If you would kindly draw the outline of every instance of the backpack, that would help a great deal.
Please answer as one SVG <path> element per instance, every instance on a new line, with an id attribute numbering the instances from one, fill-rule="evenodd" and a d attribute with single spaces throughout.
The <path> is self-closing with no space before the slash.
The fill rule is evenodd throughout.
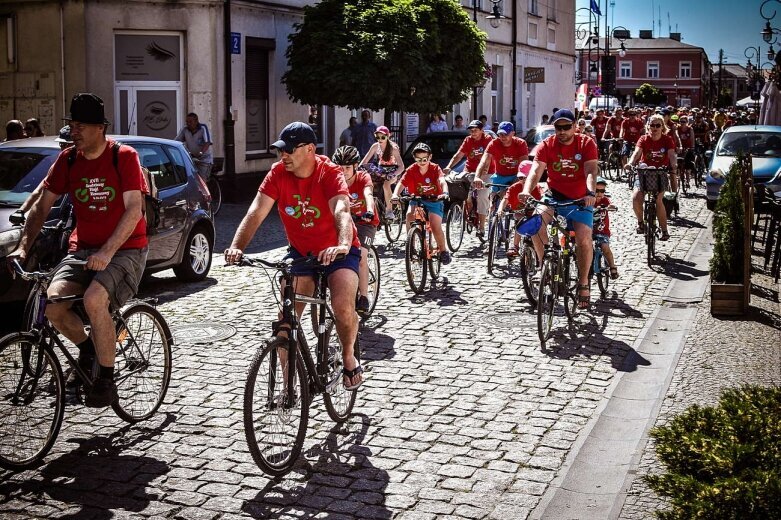
<path id="1" fill-rule="evenodd" d="M 157 228 L 160 222 L 162 200 L 158 198 L 158 191 L 152 174 L 146 167 L 142 166 L 141 167 L 149 193 L 144 193 L 144 204 L 142 211 L 146 221 L 146 235 L 153 235 L 157 233 Z M 120 143 L 114 142 L 112 145 L 112 161 L 115 171 L 120 174 L 118 166 L 118 158 Z M 69 170 L 75 162 L 77 154 L 76 146 L 69 148 L 69 153 L 67 157 L 67 166 Z"/>

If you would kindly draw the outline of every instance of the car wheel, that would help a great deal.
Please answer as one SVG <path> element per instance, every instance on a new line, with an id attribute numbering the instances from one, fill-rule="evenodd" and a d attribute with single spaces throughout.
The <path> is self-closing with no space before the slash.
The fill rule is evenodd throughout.
<path id="1" fill-rule="evenodd" d="M 212 259 L 213 241 L 213 233 L 204 226 L 196 226 L 191 232 L 188 238 L 182 261 L 178 266 L 174 267 L 174 273 L 181 281 L 200 281 L 206 278 L 210 269 Z"/>

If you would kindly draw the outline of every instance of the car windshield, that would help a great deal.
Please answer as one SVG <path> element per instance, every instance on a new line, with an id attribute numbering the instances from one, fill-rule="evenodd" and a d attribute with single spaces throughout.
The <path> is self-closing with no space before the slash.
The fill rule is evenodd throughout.
<path id="1" fill-rule="evenodd" d="M 731 132 L 723 135 L 722 139 L 720 140 L 716 154 L 722 156 L 735 156 L 738 152 L 746 153 L 750 153 L 755 156 L 774 157 L 781 157 L 781 133 L 771 132 Z"/>
<path id="2" fill-rule="evenodd" d="M 49 169 L 55 160 L 59 151 L 55 149 L 49 150 L 0 150 L 0 205 L 7 206 L 20 206 L 46 175 Z"/>
<path id="3" fill-rule="evenodd" d="M 555 128 L 546 128 L 542 129 L 535 133 L 534 138 L 534 143 L 537 144 L 541 143 L 545 139 L 549 137 L 555 133 Z"/>
<path id="4" fill-rule="evenodd" d="M 443 160 L 447 161 L 457 152 L 466 135 L 457 135 L 448 137 L 442 136 L 424 136 L 418 141 L 428 144 L 432 150 L 433 160 L 438 161 Z M 405 158 L 412 161 L 412 149 L 415 146 L 410 146 L 405 152 Z"/>

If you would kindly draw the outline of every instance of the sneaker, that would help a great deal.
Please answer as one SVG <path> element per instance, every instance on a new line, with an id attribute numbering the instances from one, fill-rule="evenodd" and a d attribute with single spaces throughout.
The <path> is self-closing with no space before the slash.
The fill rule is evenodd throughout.
<path id="1" fill-rule="evenodd" d="M 448 251 L 443 251 L 440 256 L 441 262 L 442 265 L 446 265 L 450 264 L 452 260 L 451 255 Z"/>
<path id="2" fill-rule="evenodd" d="M 82 371 L 89 375 L 91 375 L 94 362 L 94 356 L 83 356 L 79 355 L 77 362 Z M 68 371 L 68 376 L 66 380 L 66 389 L 75 389 L 83 383 L 77 372 L 72 369 Z"/>
<path id="3" fill-rule="evenodd" d="M 645 226 L 644 222 L 638 222 L 636 229 L 636 234 L 640 234 L 641 235 L 645 233 Z"/>
<path id="4" fill-rule="evenodd" d="M 356 310 L 358 314 L 363 315 L 368 314 L 370 305 L 367 296 L 360 296 L 357 301 L 356 306 Z"/>
<path id="5" fill-rule="evenodd" d="M 86 396 L 85 403 L 87 407 L 99 408 L 108 406 L 117 400 L 117 389 L 113 379 L 98 377 L 94 383 L 91 392 Z"/>

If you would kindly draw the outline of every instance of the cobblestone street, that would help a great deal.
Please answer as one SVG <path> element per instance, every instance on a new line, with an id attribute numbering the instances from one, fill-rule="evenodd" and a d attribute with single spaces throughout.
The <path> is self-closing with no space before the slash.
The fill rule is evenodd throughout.
<path id="1" fill-rule="evenodd" d="M 59 439 L 41 467 L 16 474 L 0 471 L 0 515 L 4 518 L 105 518 L 146 517 L 181 518 L 389 518 L 412 519 L 465 518 L 525 519 L 531 515 L 558 474 L 618 374 L 650 367 L 653 362 L 632 348 L 673 279 L 691 279 L 704 274 L 684 260 L 700 235 L 708 233 L 710 215 L 701 196 L 682 200 L 680 215 L 670 228 L 671 240 L 656 246 L 666 261 L 652 270 L 645 265 L 645 242 L 636 234 L 626 184 L 607 187 L 620 211 L 612 215 L 613 247 L 622 277 L 611 283 L 612 297 L 602 301 L 594 283 L 592 311 L 578 315 L 574 325 L 557 330 L 545 351 L 540 350 L 535 317 L 525 299 L 520 281 L 503 260 L 493 276 L 486 274 L 486 261 L 476 240 L 468 236 L 450 266 L 442 267 L 443 279 L 419 297 L 413 297 L 404 273 L 403 245 L 388 246 L 378 232 L 383 284 L 375 315 L 361 337 L 367 380 L 358 394 L 354 417 L 340 428 L 327 417 L 320 397 L 315 398 L 304 453 L 293 472 L 278 481 L 267 478 L 253 462 L 246 447 L 242 418 L 243 389 L 249 363 L 277 316 L 268 276 L 260 269 L 226 268 L 217 254 L 208 280 L 182 285 L 167 271 L 154 276 L 142 286 L 140 297 L 159 297 L 159 308 L 173 329 L 188 324 L 225 324 L 235 327 L 236 334 L 215 343 L 201 343 L 177 335 L 171 384 L 166 400 L 154 419 L 128 426 L 110 411 L 68 406 Z M 272 260 L 285 254 L 276 215 L 262 227 L 247 252 Z M 226 248 L 247 206 L 227 204 L 218 218 L 217 252 Z M 626 518 L 651 518 L 654 501 L 631 500 L 624 512 Z M 703 306 L 694 325 L 699 343 L 711 341 L 709 314 Z M 767 361 L 778 371 L 778 355 Z"/>

